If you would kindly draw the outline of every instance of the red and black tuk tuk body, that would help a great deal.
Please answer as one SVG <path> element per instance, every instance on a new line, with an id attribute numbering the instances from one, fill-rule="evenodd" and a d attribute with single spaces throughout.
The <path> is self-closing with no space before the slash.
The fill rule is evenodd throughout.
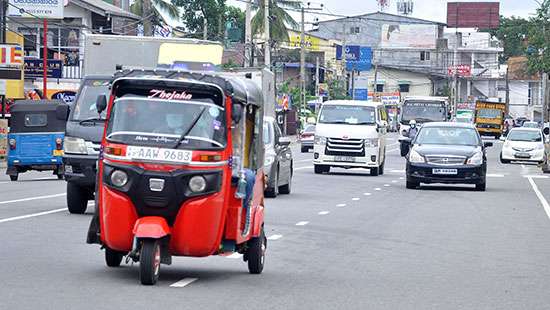
<path id="1" fill-rule="evenodd" d="M 160 264 L 170 264 L 172 255 L 199 257 L 237 252 L 242 253 L 251 273 L 262 273 L 266 244 L 263 226 L 264 221 L 263 131 L 262 93 L 252 82 L 223 76 L 174 71 L 153 71 L 131 70 L 117 73 L 112 81 L 110 97 L 100 96 L 97 103 L 98 111 L 108 109 L 97 176 L 96 211 L 88 233 L 88 243 L 99 243 L 104 247 L 107 266 L 118 267 L 125 256 L 140 263 L 140 279 L 143 284 L 155 284 L 158 278 Z"/>

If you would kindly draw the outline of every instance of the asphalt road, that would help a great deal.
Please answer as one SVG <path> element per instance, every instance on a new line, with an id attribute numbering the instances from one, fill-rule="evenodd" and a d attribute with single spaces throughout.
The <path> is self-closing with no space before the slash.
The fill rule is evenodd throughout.
<path id="1" fill-rule="evenodd" d="M 499 142 L 489 152 L 489 175 L 487 192 L 477 192 L 468 186 L 425 186 L 418 190 L 405 190 L 404 160 L 400 157 L 394 136 L 388 148 L 386 175 L 371 178 L 366 171 L 333 170 L 330 175 L 314 175 L 311 161 L 312 153 L 302 154 L 294 147 L 295 173 L 292 194 L 266 200 L 266 227 L 269 240 L 265 271 L 260 275 L 248 275 L 246 264 L 238 257 L 176 258 L 171 266 L 162 266 L 159 284 L 153 287 L 140 286 L 138 276 L 138 266 L 129 264 L 117 269 L 106 268 L 99 246 L 85 244 L 85 237 L 93 207 L 84 215 L 69 215 L 65 208 L 65 183 L 46 173 L 29 173 L 20 175 L 21 182 L 12 182 L 4 175 L 0 175 L 0 309 L 330 309 L 548 309 L 550 302 L 550 205 L 550 181 L 536 166 L 516 164 L 503 166 L 498 162 Z"/>

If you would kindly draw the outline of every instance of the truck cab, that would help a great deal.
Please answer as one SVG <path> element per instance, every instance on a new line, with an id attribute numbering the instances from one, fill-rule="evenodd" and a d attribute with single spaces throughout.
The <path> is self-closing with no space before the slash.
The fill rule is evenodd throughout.
<path id="1" fill-rule="evenodd" d="M 482 136 L 492 136 L 499 139 L 503 133 L 504 125 L 504 117 L 506 109 L 506 103 L 494 102 L 476 101 L 475 121 L 477 129 Z"/>

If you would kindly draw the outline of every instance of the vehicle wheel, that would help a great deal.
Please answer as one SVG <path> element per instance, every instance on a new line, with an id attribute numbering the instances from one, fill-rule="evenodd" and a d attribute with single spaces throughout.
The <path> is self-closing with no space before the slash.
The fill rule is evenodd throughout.
<path id="1" fill-rule="evenodd" d="M 478 191 L 486 191 L 486 182 L 484 182 L 482 183 L 476 184 L 475 188 L 477 192 Z"/>
<path id="2" fill-rule="evenodd" d="M 290 171 L 290 176 L 287 184 L 283 185 L 279 187 L 279 193 L 284 194 L 289 194 L 291 193 L 292 177 L 292 171 Z"/>
<path id="3" fill-rule="evenodd" d="M 373 167 L 375 168 L 370 168 L 370 175 L 373 176 L 378 176 L 380 172 L 380 167 Z"/>
<path id="4" fill-rule="evenodd" d="M 145 239 L 142 244 L 139 260 L 140 268 L 140 280 L 143 285 L 153 285 L 157 283 L 159 276 L 160 269 L 161 255 L 160 246 L 158 240 L 154 239 Z"/>
<path id="5" fill-rule="evenodd" d="M 502 154 L 501 152 L 500 157 L 500 161 L 502 164 L 506 164 L 510 163 L 510 160 L 503 159 Z"/>
<path id="6" fill-rule="evenodd" d="M 267 244 L 267 240 L 265 236 L 263 228 L 262 227 L 261 232 L 259 237 L 253 238 L 248 242 L 247 256 L 248 262 L 248 269 L 251 274 L 258 274 L 262 273 L 264 267 L 265 261 L 265 255 Z"/>
<path id="7" fill-rule="evenodd" d="M 409 189 L 416 189 L 420 184 L 416 182 L 406 181 L 406 188 Z"/>
<path id="8" fill-rule="evenodd" d="M 122 261 L 124 254 L 121 252 L 116 251 L 111 249 L 107 247 L 105 247 L 105 257 L 106 265 L 109 267 L 119 267 Z"/>
<path id="9" fill-rule="evenodd" d="M 274 177 L 274 184 L 272 187 L 268 187 L 264 192 L 264 196 L 270 198 L 275 198 L 278 196 L 279 192 L 279 185 L 278 187 L 279 179 L 279 173 L 278 168 L 275 173 L 276 173 Z"/>
<path id="10" fill-rule="evenodd" d="M 57 174 L 57 178 L 60 180 L 62 180 L 64 177 L 64 175 L 62 174 Z"/>
<path id="11" fill-rule="evenodd" d="M 14 175 L 10 175 L 10 180 L 13 181 L 17 181 L 18 179 L 18 174 Z"/>
<path id="12" fill-rule="evenodd" d="M 407 145 L 401 144 L 400 145 L 400 154 L 403 158 L 404 157 L 408 154 L 409 150 L 409 147 Z"/>
<path id="13" fill-rule="evenodd" d="M 86 190 L 71 182 L 67 182 L 67 204 L 69 212 L 73 214 L 84 214 L 87 208 L 88 196 Z"/>
<path id="14" fill-rule="evenodd" d="M 316 165 L 314 165 L 314 170 L 315 174 L 317 174 L 328 173 L 330 170 L 330 166 Z"/>
<path id="15" fill-rule="evenodd" d="M 307 147 L 301 146 L 301 153 L 307 153 L 309 150 Z"/>

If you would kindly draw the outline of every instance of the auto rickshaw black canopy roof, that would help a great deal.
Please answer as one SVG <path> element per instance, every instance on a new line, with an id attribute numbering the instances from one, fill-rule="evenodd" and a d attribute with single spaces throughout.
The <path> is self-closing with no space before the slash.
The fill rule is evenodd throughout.
<path id="1" fill-rule="evenodd" d="M 115 81 L 122 78 L 149 78 L 163 80 L 179 80 L 192 82 L 193 81 L 212 84 L 219 86 L 222 90 L 234 100 L 246 105 L 254 105 L 259 107 L 263 106 L 263 96 L 261 91 L 255 83 L 248 79 L 243 79 L 232 76 L 226 76 L 222 73 L 213 73 L 181 71 L 157 69 L 153 70 L 131 69 L 129 70 L 122 70 L 115 73 L 112 79 Z"/>
<path id="2" fill-rule="evenodd" d="M 56 110 L 59 105 L 65 105 L 64 101 L 56 100 L 18 100 L 10 108 L 11 116 L 9 122 L 10 132 L 14 133 L 21 132 L 65 132 L 66 121 L 58 119 L 56 114 Z M 47 118 L 47 122 L 45 126 L 26 126 L 25 121 L 25 117 L 29 114 L 44 114 Z"/>

